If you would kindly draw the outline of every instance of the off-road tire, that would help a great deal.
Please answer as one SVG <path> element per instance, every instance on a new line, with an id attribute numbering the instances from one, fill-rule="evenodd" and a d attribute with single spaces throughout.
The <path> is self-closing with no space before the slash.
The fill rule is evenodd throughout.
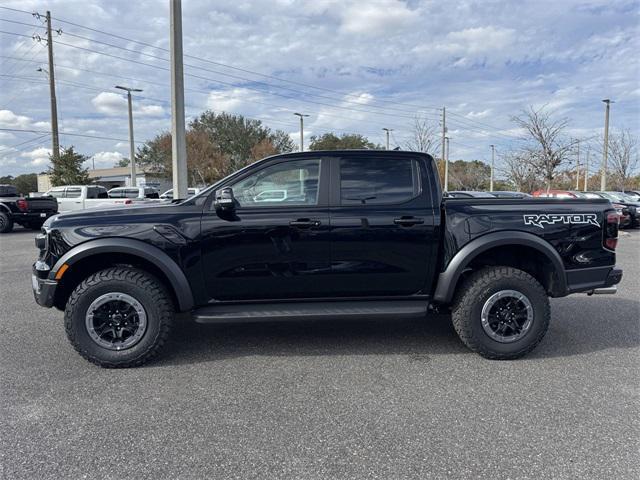
<path id="1" fill-rule="evenodd" d="M 169 335 L 174 320 L 174 307 L 169 294 L 158 279 L 144 271 L 130 267 L 112 267 L 90 275 L 77 286 L 69 297 L 65 310 L 65 327 L 68 338 L 75 349 L 88 361 L 105 368 L 123 368 L 140 366 L 155 356 L 164 345 Z M 118 351 L 107 349 L 95 342 L 90 336 L 85 323 L 87 311 L 94 300 L 102 295 L 113 292 L 120 292 L 134 297 L 144 308 L 147 318 L 146 331 L 138 343 L 126 349 Z"/>
<path id="2" fill-rule="evenodd" d="M 520 358 L 534 349 L 541 341 L 548 329 L 550 320 L 550 308 L 547 293 L 539 282 L 526 272 L 510 267 L 501 266 L 497 267 L 486 267 L 470 275 L 459 288 L 452 306 L 452 319 L 453 325 L 461 340 L 468 348 L 486 358 L 491 359 L 504 360 Z M 529 300 L 533 308 L 533 322 L 528 332 L 521 338 L 511 343 L 501 343 L 490 337 L 483 329 L 481 319 L 482 310 L 485 303 L 493 294 L 502 290 L 515 290 L 525 295 Z"/>
<path id="3" fill-rule="evenodd" d="M 5 212 L 0 212 L 0 233 L 8 233 L 12 231 L 13 229 L 14 224 L 13 220 L 10 215 Z"/>

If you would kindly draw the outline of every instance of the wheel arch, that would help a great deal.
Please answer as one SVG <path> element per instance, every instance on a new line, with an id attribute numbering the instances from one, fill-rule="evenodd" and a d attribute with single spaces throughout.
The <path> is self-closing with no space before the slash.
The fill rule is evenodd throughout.
<path id="1" fill-rule="evenodd" d="M 189 283 L 184 273 L 176 262 L 159 248 L 139 240 L 119 238 L 102 238 L 83 243 L 73 248 L 63 255 L 55 264 L 50 271 L 49 278 L 54 280 L 63 265 L 67 265 L 57 288 L 55 305 L 59 308 L 64 308 L 64 304 L 73 289 L 86 276 L 102 268 L 119 264 L 133 264 L 155 275 L 165 286 L 172 296 L 177 309 L 181 311 L 187 311 L 192 309 L 194 305 L 193 294 Z"/>
<path id="2" fill-rule="evenodd" d="M 523 269 L 533 275 L 545 288 L 550 296 L 564 296 L 567 291 L 567 286 L 563 263 L 559 254 L 549 243 L 537 236 L 529 233 L 518 231 L 502 231 L 487 234 L 475 239 L 463 247 L 451 260 L 444 271 L 439 274 L 437 286 L 434 295 L 434 301 L 447 304 L 451 302 L 466 269 L 474 266 L 498 264 L 523 268 L 512 260 L 517 258 L 520 263 L 528 262 L 533 265 L 534 269 Z M 535 272 L 535 264 L 543 265 L 549 267 L 549 271 Z M 540 262 L 532 261 L 531 255 L 541 255 L 535 258 Z M 500 258 L 497 262 L 493 263 L 496 258 Z"/>

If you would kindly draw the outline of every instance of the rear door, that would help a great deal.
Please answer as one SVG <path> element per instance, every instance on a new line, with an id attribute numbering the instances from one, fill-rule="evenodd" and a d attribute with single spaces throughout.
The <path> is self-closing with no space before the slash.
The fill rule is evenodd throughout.
<path id="1" fill-rule="evenodd" d="M 435 266 L 438 241 L 434 201 L 429 188 L 430 182 L 425 157 L 398 153 L 382 152 L 377 155 L 370 152 L 365 154 L 347 153 L 335 159 L 332 165 L 331 199 L 332 293 L 338 296 L 398 296 L 428 293 Z"/>

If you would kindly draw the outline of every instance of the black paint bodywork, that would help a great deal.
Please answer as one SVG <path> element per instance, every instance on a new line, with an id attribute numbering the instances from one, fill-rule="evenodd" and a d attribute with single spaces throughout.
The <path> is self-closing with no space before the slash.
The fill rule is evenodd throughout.
<path id="1" fill-rule="evenodd" d="M 91 210 L 55 216 L 45 224 L 46 236 L 40 239 L 40 261 L 51 270 L 33 270 L 37 280 L 36 299 L 42 306 L 65 305 L 58 300 L 67 273 L 56 283 L 56 272 L 66 263 L 71 271 L 92 255 L 125 255 L 151 262 L 173 291 L 181 312 L 224 302 L 251 302 L 334 299 L 412 298 L 449 303 L 462 273 L 481 252 L 506 246 L 527 248 L 526 254 L 551 264 L 556 280 L 547 290 L 555 297 L 611 284 L 616 254 L 602 247 L 606 212 L 612 208 L 608 200 L 504 199 L 443 199 L 434 161 L 429 155 L 411 152 L 383 151 L 335 151 L 295 153 L 267 158 L 233 174 L 194 197 L 177 204 L 126 207 L 110 210 Z M 237 208 L 231 216 L 216 210 L 213 204 L 215 191 L 267 166 L 302 158 L 321 160 L 318 202 L 316 206 Z M 370 158 L 376 156 L 392 162 L 399 158 L 414 158 L 420 166 L 420 192 L 410 201 L 393 205 L 340 205 L 340 158 Z M 523 225 L 523 213 L 596 213 L 599 226 L 558 224 L 541 227 Z"/>

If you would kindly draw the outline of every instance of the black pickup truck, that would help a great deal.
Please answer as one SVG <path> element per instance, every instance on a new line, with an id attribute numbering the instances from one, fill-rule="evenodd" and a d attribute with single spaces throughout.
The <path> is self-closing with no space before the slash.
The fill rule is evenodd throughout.
<path id="1" fill-rule="evenodd" d="M 174 204 L 63 214 L 49 219 L 35 242 L 41 253 L 33 268 L 33 289 L 37 303 L 65 311 L 65 329 L 72 344 L 83 357 L 104 367 L 139 366 L 159 351 L 170 333 L 176 312 L 188 312 L 196 322 L 212 323 L 334 318 L 424 317 L 431 311 L 451 311 L 453 324 L 462 341 L 472 350 L 491 359 L 514 359 L 529 352 L 542 340 L 550 321 L 549 298 L 580 292 L 613 293 L 623 274 L 614 264 L 619 220 L 608 199 L 586 200 L 465 198 L 443 200 L 434 159 L 426 154 L 392 151 L 333 151 L 286 154 L 267 158 L 238 171 L 190 199 Z"/>
<path id="2" fill-rule="evenodd" d="M 0 185 L 0 234 L 12 232 L 14 224 L 19 224 L 26 228 L 30 228 L 36 230 L 40 229 L 45 220 L 58 212 L 58 205 L 55 198 L 46 196 L 40 197 L 24 197 L 19 194 L 15 186 L 9 185 Z"/>

